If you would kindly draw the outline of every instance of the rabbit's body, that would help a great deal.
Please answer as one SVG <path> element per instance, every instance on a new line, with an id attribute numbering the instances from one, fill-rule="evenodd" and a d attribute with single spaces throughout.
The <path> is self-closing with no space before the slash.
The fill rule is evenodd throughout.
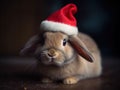
<path id="1" fill-rule="evenodd" d="M 47 82 L 59 80 L 63 80 L 63 83 L 66 84 L 74 84 L 78 82 L 80 80 L 92 77 L 96 77 L 100 75 L 101 73 L 101 57 L 99 49 L 97 47 L 96 43 L 87 35 L 82 33 L 78 33 L 77 23 L 75 18 L 74 15 L 77 11 L 77 8 L 75 4 L 70 3 L 59 10 L 58 10 L 52 14 L 47 18 L 47 20 L 42 21 L 40 25 L 41 32 L 37 35 L 33 37 L 27 42 L 25 46 L 22 50 L 21 53 L 28 53 L 32 52 L 32 55 L 35 55 L 38 60 L 37 68 L 38 72 L 42 75 L 44 79 L 43 78 L 42 82 Z"/>

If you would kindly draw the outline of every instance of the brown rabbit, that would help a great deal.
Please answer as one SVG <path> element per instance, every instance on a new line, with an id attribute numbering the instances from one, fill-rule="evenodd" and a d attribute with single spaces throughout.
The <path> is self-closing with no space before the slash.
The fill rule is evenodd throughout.
<path id="1" fill-rule="evenodd" d="M 40 26 L 41 30 L 40 34 L 33 37 L 27 42 L 25 46 L 22 50 L 21 53 L 28 53 L 32 52 L 32 55 L 35 55 L 38 60 L 38 66 L 37 68 L 39 72 L 43 77 L 42 83 L 43 82 L 49 82 L 58 80 L 62 80 L 64 84 L 74 84 L 78 82 L 80 80 L 92 77 L 96 77 L 100 75 L 101 73 L 101 57 L 100 52 L 96 44 L 89 36 L 82 33 L 78 33 L 78 29 L 76 26 L 76 20 L 73 15 L 74 15 L 77 10 L 77 9 L 76 5 L 72 4 L 69 4 L 57 11 L 47 18 L 47 20 L 42 21 L 41 25 Z"/>
<path id="2" fill-rule="evenodd" d="M 87 78 L 99 76 L 101 73 L 101 59 L 100 52 L 95 43 L 89 36 L 82 33 L 80 33 L 77 35 L 69 37 L 69 36 L 63 33 L 59 32 L 44 32 L 43 35 L 37 35 L 31 38 L 27 43 L 22 51 L 22 53 L 29 53 L 29 51 L 35 47 L 34 55 L 36 55 L 38 60 L 38 70 L 43 77 L 44 77 L 42 81 L 43 82 L 48 82 L 56 80 L 63 80 L 63 83 L 66 84 L 72 84 L 76 83 L 80 80 Z M 43 40 L 45 41 L 42 41 Z"/>

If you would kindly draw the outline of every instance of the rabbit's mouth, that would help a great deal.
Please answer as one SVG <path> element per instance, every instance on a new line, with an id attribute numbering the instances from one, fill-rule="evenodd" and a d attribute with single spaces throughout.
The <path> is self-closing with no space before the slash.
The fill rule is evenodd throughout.
<path id="1" fill-rule="evenodd" d="M 51 65 L 62 66 L 63 62 L 64 61 L 57 60 L 54 58 L 49 58 L 49 65 Z"/>
<path id="2" fill-rule="evenodd" d="M 48 65 L 61 66 L 63 65 L 64 61 L 65 60 L 58 60 L 55 58 L 53 58 L 49 57 L 51 58 L 41 57 L 42 58 L 43 58 L 41 61 L 43 64 Z"/>
<path id="3" fill-rule="evenodd" d="M 66 57 L 55 56 L 57 57 L 52 57 L 45 53 L 41 53 L 41 54 L 37 56 L 37 58 L 42 64 L 47 65 L 61 66 L 64 64 L 65 58 Z M 62 56 L 63 56 L 63 55 L 62 54 Z"/>

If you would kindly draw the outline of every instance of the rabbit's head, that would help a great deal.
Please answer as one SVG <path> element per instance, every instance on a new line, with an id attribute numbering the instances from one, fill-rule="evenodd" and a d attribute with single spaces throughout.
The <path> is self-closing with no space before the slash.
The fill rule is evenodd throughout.
<path id="1" fill-rule="evenodd" d="M 69 36 L 61 32 L 45 32 L 39 35 L 37 35 L 33 37 L 28 41 L 23 49 L 22 49 L 21 53 L 28 53 L 32 52 L 42 64 L 47 65 L 63 66 L 63 65 L 71 63 L 78 55 L 80 55 L 87 60 L 91 62 L 93 61 L 93 57 L 92 56 L 89 52 L 89 51 L 82 41 L 76 36 L 78 35 L 73 36 Z"/>

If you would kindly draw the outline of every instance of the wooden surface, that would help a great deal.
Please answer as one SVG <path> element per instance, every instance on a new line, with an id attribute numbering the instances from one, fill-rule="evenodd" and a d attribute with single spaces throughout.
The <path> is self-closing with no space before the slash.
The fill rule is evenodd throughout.
<path id="1" fill-rule="evenodd" d="M 36 74 L 35 70 L 36 60 L 32 58 L 28 58 L 11 57 L 7 58 L 0 58 L 0 90 L 120 90 L 120 59 L 112 58 L 103 58 L 103 63 L 102 61 L 103 69 L 103 73 L 100 77 L 96 78 L 88 79 L 80 81 L 78 84 L 72 85 L 63 85 L 61 82 L 48 84 L 44 84 L 40 83 L 40 77 Z"/>

